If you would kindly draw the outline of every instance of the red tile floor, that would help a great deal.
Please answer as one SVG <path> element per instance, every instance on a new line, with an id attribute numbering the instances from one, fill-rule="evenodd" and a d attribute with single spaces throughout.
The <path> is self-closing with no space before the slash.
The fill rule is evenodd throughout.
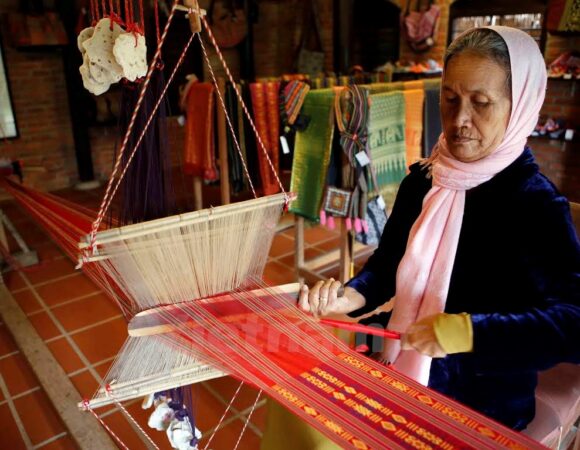
<path id="1" fill-rule="evenodd" d="M 12 202 L 5 202 L 0 205 L 30 247 L 38 252 L 40 264 L 30 270 L 4 273 L 4 282 L 83 398 L 92 396 L 127 336 L 126 324 L 119 310 L 89 279 L 75 269 L 73 264 L 25 214 Z M 0 449 L 70 449 L 77 448 L 31 370 L 26 360 L 19 351 L 4 324 L 0 322 Z M 195 415 L 198 427 L 204 434 L 205 443 L 214 430 L 238 384 L 236 380 L 226 377 L 194 385 L 193 391 L 197 409 Z M 245 385 L 230 411 L 218 429 L 211 443 L 212 450 L 226 450 L 234 448 L 256 397 L 257 391 Z M 285 283 L 297 280 L 294 269 L 294 231 L 291 227 L 275 236 L 264 277 L 271 283 Z M 147 448 L 144 438 L 116 406 L 97 411 L 104 422 L 132 449 Z M 306 257 L 313 257 L 338 246 L 338 233 L 321 227 L 313 227 L 306 230 Z M 244 449 L 258 449 L 264 427 L 266 413 L 265 400 L 261 397 L 237 448 Z M 100 191 L 87 192 L 69 191 L 62 194 L 70 200 L 96 208 L 100 199 Z M 141 409 L 139 399 L 124 404 L 130 412 L 145 429 L 148 412 Z M 148 429 L 148 434 L 160 448 L 170 449 L 164 433 Z"/>

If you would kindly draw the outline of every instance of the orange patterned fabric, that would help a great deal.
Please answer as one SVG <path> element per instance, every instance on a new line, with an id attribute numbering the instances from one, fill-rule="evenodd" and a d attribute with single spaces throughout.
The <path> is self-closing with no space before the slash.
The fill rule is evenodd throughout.
<path id="1" fill-rule="evenodd" d="M 218 179 L 218 172 L 216 168 L 216 163 L 213 126 L 214 120 L 214 86 L 210 83 L 193 83 L 188 89 L 185 100 L 185 107 L 187 119 L 185 130 L 184 161 L 184 172 L 189 175 L 200 176 L 205 180 L 212 181 Z"/>
<path id="2" fill-rule="evenodd" d="M 262 182 L 262 187 L 264 195 L 269 195 L 279 192 L 280 188 L 277 182 L 273 171 L 278 172 L 279 164 L 279 134 L 280 124 L 279 101 L 279 82 L 267 82 L 265 83 L 254 83 L 250 84 L 251 97 L 255 124 L 259 135 L 264 145 L 273 166 L 273 170 L 269 164 L 259 143 L 257 143 L 257 158 L 259 162 L 260 174 Z"/>
<path id="3" fill-rule="evenodd" d="M 411 90 L 404 90 L 403 92 L 405 99 L 405 119 L 406 125 L 405 132 L 406 154 L 407 166 L 413 164 L 422 158 L 422 143 L 423 121 L 423 113 L 424 93 L 424 89 L 415 89 Z"/>

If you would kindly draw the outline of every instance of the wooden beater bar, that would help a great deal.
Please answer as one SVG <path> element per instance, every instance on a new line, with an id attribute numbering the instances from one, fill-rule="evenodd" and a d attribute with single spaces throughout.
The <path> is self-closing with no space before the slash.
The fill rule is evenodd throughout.
<path id="1" fill-rule="evenodd" d="M 279 204 L 281 208 L 286 200 L 286 195 L 282 193 L 222 206 L 187 213 L 136 224 L 129 225 L 104 231 L 97 233 L 95 244 L 98 245 L 120 241 L 194 224 L 216 218 L 220 218 L 248 211 L 254 211 L 260 208 L 266 208 Z M 79 249 L 83 250 L 90 246 L 90 236 L 86 236 L 79 244 Z M 287 194 L 292 198 L 292 194 Z"/>

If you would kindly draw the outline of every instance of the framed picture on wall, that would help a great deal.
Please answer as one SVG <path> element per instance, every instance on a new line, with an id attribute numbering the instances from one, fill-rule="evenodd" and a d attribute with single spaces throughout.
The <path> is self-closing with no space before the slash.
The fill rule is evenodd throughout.
<path id="1" fill-rule="evenodd" d="M 2 37 L 0 34 L 0 139 L 10 138 L 14 138 L 18 137 L 18 130 L 15 116 L 7 71 L 6 60 L 4 56 L 4 49 L 2 41 Z"/>

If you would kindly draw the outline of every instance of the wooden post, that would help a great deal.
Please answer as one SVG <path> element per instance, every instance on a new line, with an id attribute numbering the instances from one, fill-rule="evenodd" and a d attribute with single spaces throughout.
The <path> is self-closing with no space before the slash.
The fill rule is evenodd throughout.
<path id="1" fill-rule="evenodd" d="M 9 251 L 9 247 L 4 225 L 4 214 L 2 210 L 0 210 L 0 244 L 7 250 L 5 251 Z"/>
<path id="2" fill-rule="evenodd" d="M 340 254 L 339 277 L 339 282 L 344 283 L 351 278 L 353 258 L 353 250 L 352 233 L 347 229 L 345 219 L 341 220 L 340 235 Z"/>
<path id="3" fill-rule="evenodd" d="M 203 209 L 202 178 L 199 176 L 194 176 L 193 179 L 194 201 L 194 206 L 195 210 L 199 210 Z"/>
<path id="4" fill-rule="evenodd" d="M 198 13 L 194 12 L 195 13 L 189 13 L 190 28 L 192 33 L 197 33 L 201 32 L 201 21 Z M 197 0 L 184 0 L 184 5 L 189 8 L 193 11 L 200 11 Z"/>
<path id="5" fill-rule="evenodd" d="M 304 266 L 305 260 L 304 233 L 304 218 L 300 216 L 296 215 L 295 218 L 295 267 L 298 278 L 300 282 L 304 282 L 304 277 L 302 276 L 301 271 Z"/>
<path id="6" fill-rule="evenodd" d="M 229 169 L 228 165 L 227 140 L 226 119 L 225 112 L 217 100 L 218 105 L 217 112 L 218 146 L 219 156 L 220 178 L 221 200 L 223 205 L 230 203 Z M 217 79 L 218 88 L 221 95 L 225 100 L 225 79 L 221 77 Z"/>

